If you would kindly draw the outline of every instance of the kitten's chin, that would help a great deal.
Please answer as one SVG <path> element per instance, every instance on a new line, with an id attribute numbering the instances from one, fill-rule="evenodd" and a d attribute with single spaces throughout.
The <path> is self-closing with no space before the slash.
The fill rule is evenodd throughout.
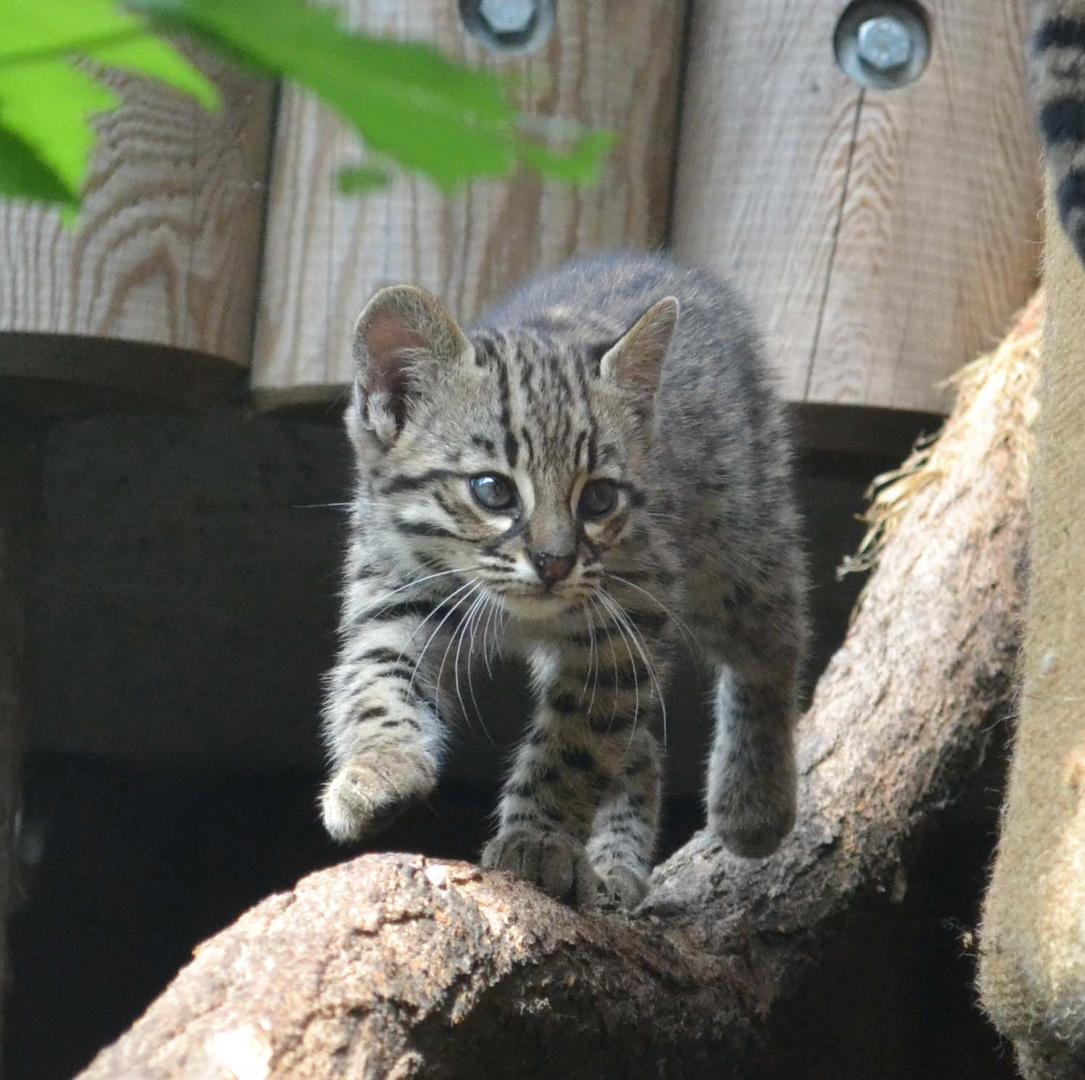
<path id="1" fill-rule="evenodd" d="M 501 597 L 501 601 L 508 612 L 515 617 L 527 621 L 538 621 L 551 620 L 571 610 L 575 602 L 563 597 L 546 594 L 518 594 L 505 592 Z"/>

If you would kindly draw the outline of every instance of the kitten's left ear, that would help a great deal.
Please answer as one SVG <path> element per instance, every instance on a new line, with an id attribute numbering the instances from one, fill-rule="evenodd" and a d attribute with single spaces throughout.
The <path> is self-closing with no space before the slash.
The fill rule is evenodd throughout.
<path id="1" fill-rule="evenodd" d="M 383 288 L 374 295 L 360 315 L 355 326 L 353 348 L 359 392 L 356 397 L 363 410 L 357 420 L 369 427 L 386 446 L 391 444 L 403 427 L 412 400 L 424 391 L 425 378 L 435 365 L 463 357 L 472 347 L 453 317 L 435 296 L 416 286 L 401 285 Z"/>
<path id="2" fill-rule="evenodd" d="M 603 356 L 600 362 L 600 374 L 603 379 L 615 382 L 631 393 L 640 410 L 649 411 L 658 388 L 664 359 L 679 318 L 679 302 L 671 295 L 655 303 L 636 322 Z"/>

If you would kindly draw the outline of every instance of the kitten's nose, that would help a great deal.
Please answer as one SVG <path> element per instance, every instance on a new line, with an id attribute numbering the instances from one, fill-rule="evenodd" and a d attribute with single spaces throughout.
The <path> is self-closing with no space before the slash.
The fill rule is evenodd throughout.
<path id="1" fill-rule="evenodd" d="M 531 553 L 532 561 L 541 580 L 549 586 L 568 577 L 577 561 L 574 553 L 558 555 L 547 552 L 540 551 Z"/>

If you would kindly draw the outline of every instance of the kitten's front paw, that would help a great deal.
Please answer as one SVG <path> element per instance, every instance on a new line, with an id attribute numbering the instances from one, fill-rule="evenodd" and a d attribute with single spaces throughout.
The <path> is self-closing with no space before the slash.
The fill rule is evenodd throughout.
<path id="1" fill-rule="evenodd" d="M 616 865 L 598 872 L 598 883 L 593 905 L 604 910 L 628 912 L 637 907 L 646 895 L 648 884 L 647 877 L 638 873 L 628 866 Z"/>
<path id="2" fill-rule="evenodd" d="M 322 817 L 326 829 L 335 840 L 343 842 L 356 840 L 389 824 L 412 800 L 426 797 L 433 789 L 436 782 L 435 764 L 419 750 L 388 748 L 354 759 L 336 773 L 325 787 L 321 801 Z"/>
<path id="3" fill-rule="evenodd" d="M 508 871 L 537 886 L 550 895 L 560 900 L 574 901 L 578 906 L 590 906 L 594 904 L 600 882 L 588 860 L 583 845 L 563 833 L 518 827 L 500 833 L 483 848 L 480 864 L 485 868 Z"/>

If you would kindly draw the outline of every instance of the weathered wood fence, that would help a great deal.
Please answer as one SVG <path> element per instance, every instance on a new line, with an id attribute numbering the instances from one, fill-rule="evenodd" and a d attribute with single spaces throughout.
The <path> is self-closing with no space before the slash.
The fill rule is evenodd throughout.
<path id="1" fill-rule="evenodd" d="M 833 40 L 849 6 L 842 0 L 692 0 L 561 0 L 548 39 L 535 52 L 503 55 L 468 35 L 454 3 L 341 0 L 350 25 L 383 35 L 428 41 L 470 64 L 515 73 L 520 106 L 530 115 L 613 129 L 620 139 L 597 189 L 575 190 L 524 175 L 500 182 L 475 182 L 451 199 L 409 177 L 366 197 L 344 197 L 335 190 L 336 169 L 359 158 L 353 140 L 327 111 L 295 88 L 284 89 L 273 119 L 270 88 L 211 61 L 205 65 L 224 91 L 225 111 L 213 116 L 167 90 L 125 76 L 125 107 L 104 119 L 81 232 L 66 232 L 52 212 L 0 202 L 0 379 L 59 386 L 113 387 L 180 399 L 212 396 L 244 367 L 257 400 L 269 406 L 331 400 L 351 376 L 346 345 L 354 316 L 376 286 L 390 281 L 413 280 L 443 295 L 467 319 L 514 282 L 575 254 L 613 246 L 663 246 L 736 279 L 760 313 L 787 399 L 798 404 L 941 411 L 941 380 L 994 339 L 1033 286 L 1039 235 L 1039 168 L 1022 91 L 1027 0 L 933 0 L 923 9 L 930 57 L 916 80 L 895 90 L 862 87 L 840 69 Z M 892 0 L 868 0 L 873 18 Z"/>

